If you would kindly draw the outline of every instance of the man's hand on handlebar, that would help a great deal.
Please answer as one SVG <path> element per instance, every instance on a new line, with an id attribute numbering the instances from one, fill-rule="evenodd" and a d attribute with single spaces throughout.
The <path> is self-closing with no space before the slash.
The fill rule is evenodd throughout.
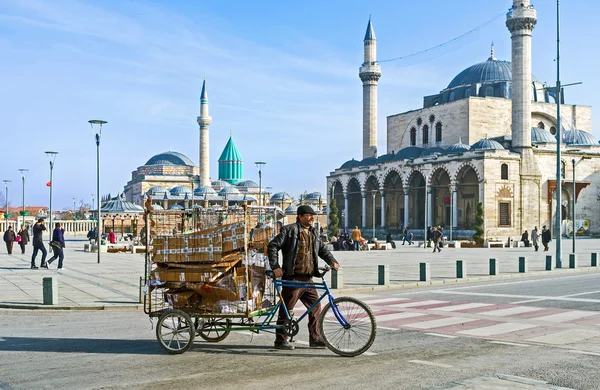
<path id="1" fill-rule="evenodd" d="M 273 270 L 274 278 L 281 278 L 283 275 L 283 270 L 280 268 L 276 268 L 278 269 Z"/>

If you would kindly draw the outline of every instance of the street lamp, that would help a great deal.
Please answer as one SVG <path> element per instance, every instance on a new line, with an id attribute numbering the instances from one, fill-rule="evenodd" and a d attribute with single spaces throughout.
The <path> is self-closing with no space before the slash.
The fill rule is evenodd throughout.
<path id="1" fill-rule="evenodd" d="M 107 122 L 102 120 L 89 120 L 88 122 L 92 129 L 96 133 L 95 136 L 97 148 L 97 192 L 96 196 L 97 204 L 97 231 L 98 229 L 97 238 L 97 262 L 100 263 L 101 253 L 100 247 L 101 243 L 101 239 L 102 231 L 101 226 L 102 222 L 101 215 L 101 208 L 100 185 L 100 143 L 102 128 Z"/>
<path id="2" fill-rule="evenodd" d="M 21 174 L 22 182 L 22 204 L 23 202 L 22 209 L 22 225 L 25 226 L 25 191 L 24 193 L 26 175 L 28 171 L 28 169 L 18 169 Z"/>
<path id="3" fill-rule="evenodd" d="M 50 168 L 50 182 L 49 180 L 50 186 L 50 191 L 49 212 L 49 241 L 52 241 L 52 204 L 53 180 L 53 171 L 54 163 L 56 156 L 59 152 L 51 151 L 47 151 L 45 152 L 49 160 Z"/>
<path id="4" fill-rule="evenodd" d="M 375 200 L 377 191 L 375 190 L 371 190 L 373 202 L 372 216 L 373 214 L 372 221 L 372 234 L 373 240 L 375 237 Z"/>
<path id="5" fill-rule="evenodd" d="M 5 184 L 5 221 L 9 220 L 8 219 L 9 212 L 8 207 L 8 191 L 10 180 L 4 179 L 6 180 L 3 180 Z M 5 230 L 7 230 L 7 227 L 9 226 L 5 226 Z M 5 223 L 8 224 L 8 222 Z"/>
<path id="6" fill-rule="evenodd" d="M 267 162 L 257 161 L 255 163 L 259 171 L 259 206 L 262 206 L 262 167 L 267 164 L 265 163 Z"/>

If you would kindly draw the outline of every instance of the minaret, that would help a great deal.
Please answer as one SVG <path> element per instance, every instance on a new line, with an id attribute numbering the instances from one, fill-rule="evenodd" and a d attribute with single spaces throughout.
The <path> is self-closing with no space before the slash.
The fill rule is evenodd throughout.
<path id="1" fill-rule="evenodd" d="M 531 47 L 532 31 L 536 23 L 536 12 L 529 0 L 513 0 L 513 5 L 507 14 L 506 25 L 511 33 L 512 45 L 512 147 L 522 154 L 524 148 L 531 148 L 531 108 L 532 94 Z"/>
<path id="2" fill-rule="evenodd" d="M 378 81 L 381 76 L 381 68 L 377 65 L 376 56 L 376 39 L 370 18 L 364 39 L 364 62 L 360 68 L 359 72 L 359 76 L 363 83 L 363 159 L 369 157 L 377 157 L 377 87 Z"/>
<path id="3" fill-rule="evenodd" d="M 200 130 L 199 153 L 200 183 L 201 186 L 210 186 L 209 157 L 209 127 L 213 119 L 209 116 L 208 105 L 208 98 L 206 88 L 206 81 L 204 78 L 200 100 L 200 116 L 197 117 L 197 121 Z"/>

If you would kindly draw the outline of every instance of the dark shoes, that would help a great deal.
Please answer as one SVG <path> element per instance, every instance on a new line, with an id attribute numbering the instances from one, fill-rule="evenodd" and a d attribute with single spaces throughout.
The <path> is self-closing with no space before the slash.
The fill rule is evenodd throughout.
<path id="1" fill-rule="evenodd" d="M 286 350 L 294 350 L 295 348 L 288 340 L 281 342 L 276 342 L 274 343 L 274 347 L 275 349 Z"/>
<path id="2" fill-rule="evenodd" d="M 309 345 L 312 348 L 326 348 L 326 344 L 322 341 L 316 341 L 314 342 L 310 342 Z"/>
<path id="3" fill-rule="evenodd" d="M 38 267 L 34 265 L 31 265 L 31 269 L 38 269 Z"/>
<path id="4" fill-rule="evenodd" d="M 50 268 L 48 266 L 49 263 L 45 263 L 47 264 L 42 264 L 41 263 L 40 268 L 44 268 L 46 269 Z"/>

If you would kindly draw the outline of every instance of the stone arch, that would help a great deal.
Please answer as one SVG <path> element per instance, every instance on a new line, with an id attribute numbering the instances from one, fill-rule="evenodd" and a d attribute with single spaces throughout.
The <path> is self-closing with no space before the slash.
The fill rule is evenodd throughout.
<path id="1" fill-rule="evenodd" d="M 451 182 L 450 177 L 450 173 L 445 165 L 440 165 L 435 168 L 429 178 L 429 190 L 431 194 L 431 200 L 432 204 L 430 208 L 431 212 L 431 216 L 428 218 L 434 226 L 450 226 L 451 222 L 450 218 L 451 214 L 450 208 L 452 207 L 450 186 Z"/>
<path id="2" fill-rule="evenodd" d="M 454 177 L 454 181 L 457 191 L 457 223 L 459 229 L 473 229 L 474 225 L 477 206 L 479 202 L 479 184 L 482 180 L 482 177 L 474 166 L 469 162 L 465 162 L 459 166 Z"/>
<path id="3" fill-rule="evenodd" d="M 444 164 L 445 165 L 435 165 L 428 178 L 428 185 L 433 185 L 432 180 L 435 174 L 436 173 L 441 170 L 442 170 L 447 174 L 450 179 L 452 176 L 448 167 Z"/>
<path id="4" fill-rule="evenodd" d="M 508 186 L 502 186 L 497 192 L 496 197 L 499 198 L 508 198 L 512 199 L 513 197 L 513 193 L 512 189 Z"/>
<path id="5" fill-rule="evenodd" d="M 366 190 L 368 189 L 367 186 L 370 181 L 373 181 L 378 189 L 381 187 L 378 176 L 374 173 L 367 173 L 362 183 L 361 184 L 361 189 Z"/>
<path id="6" fill-rule="evenodd" d="M 464 161 L 466 162 L 461 163 L 456 169 L 454 173 L 455 174 L 451 176 L 452 181 L 457 182 L 455 181 L 459 179 L 459 176 L 463 170 L 467 167 L 472 168 L 475 173 L 477 177 L 478 182 L 483 180 L 483 176 L 479 171 L 476 166 L 469 161 Z"/>
<path id="7" fill-rule="evenodd" d="M 394 228 L 398 229 L 402 223 L 403 225 L 404 209 L 404 185 L 401 172 L 397 169 L 390 169 L 383 179 L 383 184 L 381 188 L 383 188 L 385 193 L 385 220 L 387 227 L 394 229 Z"/>
<path id="8" fill-rule="evenodd" d="M 425 187 L 426 177 L 423 172 L 417 169 L 413 169 L 407 177 L 407 184 L 409 188 L 408 218 L 407 224 L 412 229 L 423 229 L 425 226 L 425 206 L 426 196 Z"/>
<path id="9" fill-rule="evenodd" d="M 348 199 L 348 210 L 344 209 L 344 213 L 348 213 L 348 226 L 345 227 L 351 228 L 355 226 L 361 226 L 362 214 L 362 199 L 361 184 L 358 177 L 352 176 L 347 183 L 346 191 L 346 195 Z"/>

